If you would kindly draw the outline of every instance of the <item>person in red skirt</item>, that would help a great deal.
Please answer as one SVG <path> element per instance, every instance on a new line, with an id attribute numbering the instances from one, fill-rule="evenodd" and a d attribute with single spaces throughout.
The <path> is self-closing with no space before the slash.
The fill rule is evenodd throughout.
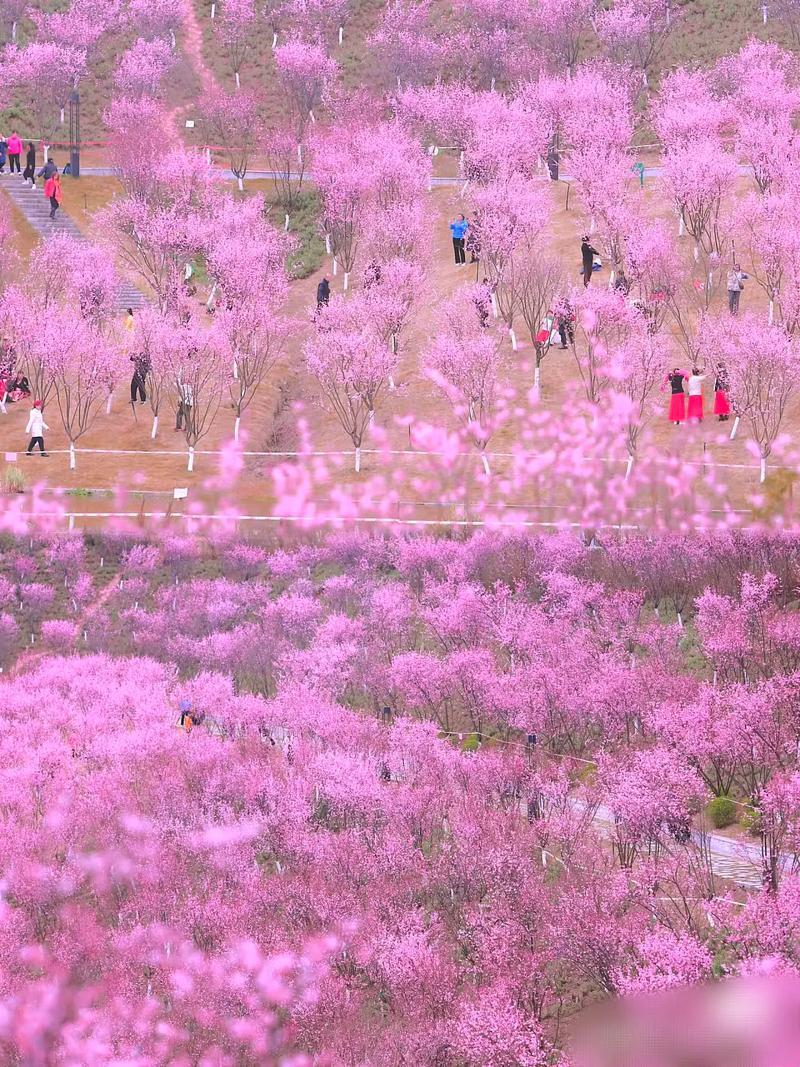
<path id="1" fill-rule="evenodd" d="M 721 363 L 717 369 L 714 388 L 715 395 L 713 413 L 718 416 L 719 421 L 727 421 L 731 411 L 731 407 L 728 395 L 729 385 L 729 381 L 726 368 Z"/>
<path id="2" fill-rule="evenodd" d="M 675 367 L 665 380 L 665 384 L 669 384 L 671 391 L 671 396 L 668 414 L 668 420 L 677 426 L 686 418 L 686 411 L 684 387 L 684 381 L 687 375 L 682 371 Z"/>
<path id="3" fill-rule="evenodd" d="M 687 420 L 701 422 L 703 418 L 703 403 L 702 384 L 705 379 L 706 375 L 700 373 L 699 368 L 693 368 L 691 374 L 688 379 L 688 397 Z"/>

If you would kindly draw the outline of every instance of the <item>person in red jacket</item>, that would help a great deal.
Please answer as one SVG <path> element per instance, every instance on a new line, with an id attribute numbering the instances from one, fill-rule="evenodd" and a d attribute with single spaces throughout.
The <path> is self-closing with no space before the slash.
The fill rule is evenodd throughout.
<path id="1" fill-rule="evenodd" d="M 16 172 L 20 174 L 20 160 L 23 144 L 16 131 L 14 131 L 8 141 L 8 156 L 10 173 Z"/>
<path id="2" fill-rule="evenodd" d="M 55 220 L 55 215 L 61 204 L 62 198 L 61 177 L 57 170 L 45 183 L 44 190 L 44 195 L 49 198 L 51 207 L 50 218 Z"/>

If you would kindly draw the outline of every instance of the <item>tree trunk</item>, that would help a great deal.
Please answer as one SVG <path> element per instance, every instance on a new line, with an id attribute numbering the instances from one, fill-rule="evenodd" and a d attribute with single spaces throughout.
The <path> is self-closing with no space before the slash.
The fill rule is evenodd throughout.
<path id="1" fill-rule="evenodd" d="M 308 116 L 312 124 L 316 124 L 316 121 L 313 110 L 309 110 Z"/>
<path id="2" fill-rule="evenodd" d="M 17 34 L 17 21 L 15 20 L 12 24 L 12 42 L 16 42 Z"/>
<path id="3" fill-rule="evenodd" d="M 158 415 L 154 415 L 151 433 L 151 439 L 155 440 L 157 434 L 158 424 L 159 419 Z"/>
<path id="4" fill-rule="evenodd" d="M 540 365 L 537 361 L 534 372 L 534 378 L 533 385 L 535 397 L 538 399 L 540 391 Z"/>
<path id="5" fill-rule="evenodd" d="M 290 217 L 288 213 L 285 214 L 284 228 L 285 232 L 288 232 L 290 223 Z"/>
<path id="6" fill-rule="evenodd" d="M 760 462 L 760 483 L 764 483 L 766 478 L 767 470 L 767 461 L 766 457 L 762 456 Z"/>
<path id="7" fill-rule="evenodd" d="M 349 272 L 345 270 L 343 282 L 343 287 L 344 291 L 347 291 L 349 286 Z"/>
<path id="8" fill-rule="evenodd" d="M 235 73 L 235 78 L 236 86 L 237 90 L 241 88 L 240 78 L 240 74 L 238 70 Z"/>
<path id="9" fill-rule="evenodd" d="M 272 46 L 273 50 L 276 47 L 278 39 L 278 34 L 276 30 L 273 34 Z"/>
<path id="10" fill-rule="evenodd" d="M 337 276 L 338 270 L 337 258 L 334 255 L 332 265 L 332 272 L 334 277 Z"/>
<path id="11" fill-rule="evenodd" d="M 189 447 L 187 470 L 192 473 L 194 466 L 194 461 L 195 451 L 193 447 Z"/>
<path id="12" fill-rule="evenodd" d="M 239 434 L 241 418 L 240 416 L 237 416 L 235 420 L 234 431 L 234 440 L 237 441 L 239 440 Z"/>
<path id="13" fill-rule="evenodd" d="M 111 413 L 112 403 L 112 393 L 109 393 L 107 397 L 106 410 L 107 415 Z"/>
<path id="14" fill-rule="evenodd" d="M 768 325 L 773 325 L 774 321 L 774 301 L 771 299 L 769 303 Z"/>
<path id="15" fill-rule="evenodd" d="M 735 416 L 730 436 L 730 440 L 734 440 L 738 431 L 740 421 L 740 417 L 737 415 Z"/>
<path id="16" fill-rule="evenodd" d="M 65 109 L 62 107 L 60 110 L 60 124 L 64 126 L 65 118 Z"/>
<path id="17" fill-rule="evenodd" d="M 339 44 L 341 46 L 343 42 L 343 37 L 344 27 L 340 25 L 338 34 Z"/>
<path id="18" fill-rule="evenodd" d="M 360 446 L 355 448 L 355 472 L 360 474 L 361 464 L 361 450 Z"/>
<path id="19" fill-rule="evenodd" d="M 632 469 L 634 462 L 634 456 L 630 454 L 627 463 L 625 478 L 626 481 L 629 480 Z"/>
<path id="20" fill-rule="evenodd" d="M 212 3 L 211 6 L 211 19 L 214 20 L 216 16 L 216 3 Z"/>
<path id="21" fill-rule="evenodd" d="M 486 455 L 482 451 L 481 456 L 482 463 L 486 476 L 491 476 L 491 470 Z"/>
<path id="22" fill-rule="evenodd" d="M 492 313 L 494 318 L 498 318 L 498 308 L 496 296 L 493 292 L 491 295 L 491 299 Z"/>
<path id="23" fill-rule="evenodd" d="M 325 234 L 325 238 L 326 254 L 330 255 L 332 250 L 331 247 L 331 240 L 329 234 Z"/>
<path id="24" fill-rule="evenodd" d="M 72 470 L 76 469 L 76 455 L 74 442 L 70 440 L 69 451 L 69 469 Z"/>
<path id="25" fill-rule="evenodd" d="M 513 327 L 509 327 L 509 334 L 513 351 L 517 351 L 518 347 L 516 335 Z"/>
<path id="26" fill-rule="evenodd" d="M 242 176 L 237 176 L 238 188 L 240 192 L 244 192 L 244 180 Z"/>
<path id="27" fill-rule="evenodd" d="M 683 237 L 685 233 L 685 224 L 683 214 L 682 216 L 682 212 L 679 216 L 678 236 Z"/>

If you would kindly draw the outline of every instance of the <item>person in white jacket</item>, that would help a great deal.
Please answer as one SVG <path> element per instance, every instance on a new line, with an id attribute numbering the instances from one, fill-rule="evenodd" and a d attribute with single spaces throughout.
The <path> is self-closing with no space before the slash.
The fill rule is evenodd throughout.
<path id="1" fill-rule="evenodd" d="M 29 416 L 26 432 L 31 435 L 29 444 L 26 451 L 26 455 L 31 455 L 36 444 L 38 443 L 41 455 L 46 456 L 50 455 L 45 450 L 43 434 L 45 430 L 49 430 L 49 426 L 44 422 L 41 401 L 35 400 Z"/>

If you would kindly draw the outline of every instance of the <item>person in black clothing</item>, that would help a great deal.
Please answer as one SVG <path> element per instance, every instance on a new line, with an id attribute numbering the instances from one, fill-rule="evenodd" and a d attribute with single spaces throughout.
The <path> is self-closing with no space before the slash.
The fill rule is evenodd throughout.
<path id="1" fill-rule="evenodd" d="M 36 154 L 34 144 L 29 141 L 26 156 L 26 165 L 23 173 L 23 177 L 26 181 L 30 181 L 31 185 L 35 187 Z"/>
<path id="2" fill-rule="evenodd" d="M 584 287 L 588 287 L 593 271 L 594 257 L 599 255 L 598 251 L 590 244 L 588 235 L 584 235 L 582 239 L 581 248 Z"/>
<path id="3" fill-rule="evenodd" d="M 564 350 L 568 347 L 567 341 L 574 346 L 575 338 L 574 330 L 575 318 L 575 314 L 571 305 L 568 301 L 564 301 L 557 316 L 557 327 L 559 335 L 561 349 Z"/>
<path id="4" fill-rule="evenodd" d="M 668 418 L 674 425 L 678 425 L 686 419 L 686 404 L 684 388 L 685 373 L 675 367 L 667 377 L 667 381 L 670 387 L 671 395 Z"/>
<path id="5" fill-rule="evenodd" d="M 135 403 L 138 395 L 140 402 L 144 403 L 146 399 L 145 385 L 147 375 L 150 369 L 150 361 L 148 357 L 145 353 L 140 353 L 130 357 L 131 361 L 134 365 L 134 373 L 132 377 L 130 390 L 131 394 L 131 404 Z"/>
<path id="6" fill-rule="evenodd" d="M 50 158 L 40 170 L 37 175 L 39 177 L 43 177 L 45 181 L 52 177 L 58 173 L 58 167 L 54 159 Z"/>
<path id="7" fill-rule="evenodd" d="M 323 305 L 327 306 L 329 302 L 330 290 L 330 286 L 327 277 L 324 277 L 317 286 L 317 309 L 321 308 Z"/>

